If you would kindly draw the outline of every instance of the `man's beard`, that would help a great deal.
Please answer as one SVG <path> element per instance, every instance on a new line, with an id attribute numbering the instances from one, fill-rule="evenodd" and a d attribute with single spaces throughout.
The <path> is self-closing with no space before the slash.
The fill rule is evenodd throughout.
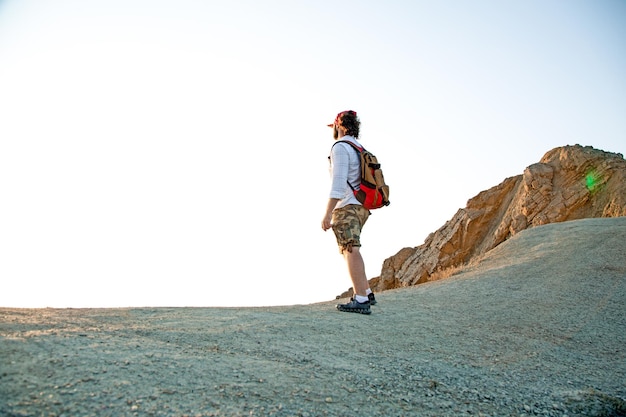
<path id="1" fill-rule="evenodd" d="M 336 141 L 339 137 L 339 134 L 338 130 L 336 126 L 334 126 L 333 129 L 333 136 Z"/>

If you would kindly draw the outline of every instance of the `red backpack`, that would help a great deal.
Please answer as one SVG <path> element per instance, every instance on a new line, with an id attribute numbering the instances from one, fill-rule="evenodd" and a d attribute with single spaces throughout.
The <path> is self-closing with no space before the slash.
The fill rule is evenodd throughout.
<path id="1" fill-rule="evenodd" d="M 358 201 L 367 209 L 376 209 L 390 204 L 389 199 L 389 186 L 386 185 L 380 163 L 378 163 L 377 159 L 373 154 L 361 147 L 349 141 L 337 141 L 347 143 L 357 151 L 360 157 L 361 176 L 360 177 L 360 185 L 355 188 L 348 182 L 349 185 Z"/>

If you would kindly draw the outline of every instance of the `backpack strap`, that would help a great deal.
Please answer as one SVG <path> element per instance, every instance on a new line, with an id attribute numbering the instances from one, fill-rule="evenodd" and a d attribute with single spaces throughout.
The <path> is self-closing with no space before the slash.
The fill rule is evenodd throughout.
<path id="1" fill-rule="evenodd" d="M 333 146 L 337 143 L 346 143 L 350 145 L 360 154 L 361 152 L 365 150 L 363 147 L 360 147 L 352 142 L 348 141 L 340 140 L 342 141 L 337 141 Z"/>

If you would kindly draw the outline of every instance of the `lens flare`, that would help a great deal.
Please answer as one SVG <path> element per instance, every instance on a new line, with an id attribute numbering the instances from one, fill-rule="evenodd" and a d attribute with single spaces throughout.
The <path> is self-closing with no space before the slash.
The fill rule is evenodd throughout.
<path id="1" fill-rule="evenodd" d="M 588 172 L 585 178 L 586 186 L 589 191 L 592 192 L 596 191 L 597 187 L 599 186 L 600 180 L 599 174 L 594 170 Z"/>

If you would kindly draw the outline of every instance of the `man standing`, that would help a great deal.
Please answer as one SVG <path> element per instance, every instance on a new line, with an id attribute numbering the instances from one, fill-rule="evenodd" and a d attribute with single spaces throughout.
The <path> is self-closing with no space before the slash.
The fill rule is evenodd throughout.
<path id="1" fill-rule="evenodd" d="M 330 171 L 332 182 L 331 189 L 325 215 L 322 221 L 322 229 L 326 231 L 332 227 L 338 243 L 340 252 L 344 257 L 353 286 L 354 295 L 348 303 L 336 305 L 339 311 L 371 314 L 370 306 L 376 303 L 374 295 L 369 287 L 365 271 L 364 262 L 360 252 L 360 236 L 362 228 L 371 213 L 355 197 L 352 188 L 357 188 L 360 183 L 360 156 L 351 145 L 343 142 L 351 142 L 361 147 L 358 141 L 360 122 L 355 111 L 349 110 L 338 114 L 333 123 L 328 126 L 333 128 L 333 137 L 335 141 L 331 149 L 330 159 Z"/>

